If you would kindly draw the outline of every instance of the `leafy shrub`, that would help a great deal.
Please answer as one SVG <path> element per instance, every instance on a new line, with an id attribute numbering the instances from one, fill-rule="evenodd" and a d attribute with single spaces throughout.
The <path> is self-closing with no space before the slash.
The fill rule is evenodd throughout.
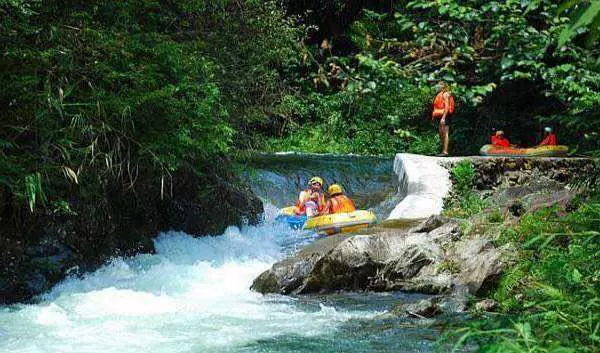
<path id="1" fill-rule="evenodd" d="M 267 136 L 278 136 L 282 127 L 280 105 L 288 105 L 298 88 L 292 83 L 297 71 L 303 70 L 301 43 L 304 27 L 295 18 L 286 16 L 286 12 L 276 0 L 261 1 L 247 0 L 242 1 L 224 0 L 210 4 L 217 9 L 200 12 L 197 16 L 209 18 L 199 21 L 202 29 L 203 53 L 213 61 L 218 71 L 213 77 L 222 95 L 221 103 L 226 107 L 228 123 L 235 129 L 234 145 L 239 148 L 252 148 Z M 303 109 L 297 103 L 293 109 Z"/>
<path id="2" fill-rule="evenodd" d="M 495 210 L 487 216 L 487 221 L 491 223 L 499 223 L 503 222 L 504 218 L 504 216 L 500 210 Z"/>
<path id="3" fill-rule="evenodd" d="M 453 167 L 451 171 L 451 175 L 453 183 L 453 187 L 457 192 L 462 194 L 467 193 L 473 189 L 476 176 L 476 171 L 474 166 L 472 162 L 468 160 L 462 160 Z"/>
<path id="4" fill-rule="evenodd" d="M 289 149 L 310 152 L 353 153 L 379 155 L 390 155 L 400 152 L 410 152 L 428 154 L 436 154 L 438 138 L 430 126 L 423 118 L 425 108 L 429 99 L 428 93 L 400 80 L 394 80 L 390 82 L 380 82 L 374 76 L 372 81 L 364 82 L 354 79 L 349 86 L 338 92 L 326 95 L 313 92 L 303 97 L 286 97 L 278 109 L 279 114 L 290 117 L 291 123 L 285 126 L 283 140 L 276 137 L 269 140 L 264 147 L 268 150 L 277 151 Z"/>
<path id="5" fill-rule="evenodd" d="M 51 3 L 16 1 L 0 2 L 2 49 L 0 83 L 0 102 L 4 108 L 0 113 L 0 186 L 17 196 L 17 203 L 27 199 L 31 210 L 37 205 L 69 198 L 80 192 L 79 188 L 97 188 L 108 179 L 118 179 L 130 187 L 139 174 L 150 171 L 165 175 L 184 164 L 194 165 L 198 171 L 215 156 L 229 152 L 234 141 L 235 127 L 257 128 L 249 122 L 257 105 L 269 109 L 277 99 L 283 80 L 278 73 L 282 66 L 293 65 L 299 55 L 297 34 L 301 27 L 295 27 L 274 2 L 241 1 L 232 6 L 232 1 L 210 2 L 182 1 L 165 4 L 161 2 L 136 0 L 111 2 L 93 0 Z"/>
<path id="6" fill-rule="evenodd" d="M 476 172 L 475 168 L 472 162 L 468 160 L 462 160 L 455 165 L 451 171 L 452 189 L 450 194 L 444 201 L 444 214 L 451 217 L 467 218 L 472 215 L 481 212 L 488 204 L 474 189 L 475 184 Z"/>
<path id="7" fill-rule="evenodd" d="M 454 331 L 457 347 L 468 342 L 477 343 L 481 352 L 596 352 L 600 347 L 597 331 L 600 324 L 600 302 L 598 298 L 598 265 L 596 259 L 600 246 L 600 197 L 596 195 L 571 214 L 565 215 L 553 208 L 543 210 L 523 216 L 515 228 L 507 228 L 499 242 L 510 242 L 518 247 L 518 262 L 504 274 L 494 296 L 501 304 L 503 314 L 491 320 L 484 318 Z"/>

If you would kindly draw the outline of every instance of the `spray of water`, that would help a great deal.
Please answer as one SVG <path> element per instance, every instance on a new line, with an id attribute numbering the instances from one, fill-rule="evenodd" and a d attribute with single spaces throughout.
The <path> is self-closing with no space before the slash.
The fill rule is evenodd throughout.
<path id="1" fill-rule="evenodd" d="M 306 185 L 306 178 L 314 174 L 323 176 L 329 183 L 341 183 L 360 207 L 373 209 L 384 220 L 406 194 L 407 183 L 400 181 L 392 172 L 392 159 L 346 156 L 294 155 L 264 156 L 248 163 L 244 177 L 252 183 L 254 191 L 265 199 L 265 222 L 258 227 L 230 228 L 221 236 L 195 238 L 180 232 L 165 232 L 155 238 L 156 254 L 144 254 L 125 259 L 117 257 L 95 272 L 76 278 L 67 279 L 39 298 L 36 304 L 0 307 L 0 352 L 287 352 L 432 352 L 437 331 L 378 319 L 380 314 L 398 300 L 416 300 L 405 294 L 385 294 L 347 293 L 322 297 L 287 297 L 276 295 L 263 296 L 249 290 L 252 280 L 274 263 L 315 239 L 316 234 L 290 230 L 287 225 L 273 221 L 278 208 L 292 203 L 295 193 Z"/>
<path id="2" fill-rule="evenodd" d="M 263 296 L 249 290 L 252 280 L 273 263 L 305 242 L 311 241 L 314 235 L 290 230 L 284 225 L 272 222 L 273 208 L 268 208 L 268 215 L 265 225 L 241 229 L 229 228 L 222 236 L 195 238 L 180 232 L 161 233 L 155 240 L 157 253 L 140 255 L 127 259 L 117 258 L 96 271 L 81 278 L 70 278 L 57 285 L 52 291 L 42 296 L 37 304 L 14 306 L 0 309 L 0 352 L 192 352 L 237 351 L 258 341 L 289 335 L 298 335 L 308 338 L 331 334 L 343 323 L 353 318 L 365 318 L 377 315 L 375 311 L 345 310 L 317 303 L 297 305 L 298 299 L 279 296 Z"/>

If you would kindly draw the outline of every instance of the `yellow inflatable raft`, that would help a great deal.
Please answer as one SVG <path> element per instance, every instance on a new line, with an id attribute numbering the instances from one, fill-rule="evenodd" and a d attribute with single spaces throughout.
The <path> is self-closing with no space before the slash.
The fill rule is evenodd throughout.
<path id="1" fill-rule="evenodd" d="M 491 145 L 484 145 L 480 150 L 480 154 L 486 156 L 520 157 L 542 157 L 563 156 L 568 154 L 568 147 L 560 145 L 546 146 L 540 146 L 528 148 L 502 147 Z"/>
<path id="2" fill-rule="evenodd" d="M 290 207 L 285 207 L 280 209 L 279 211 L 279 215 L 282 216 L 291 216 L 295 215 L 294 209 L 296 208 L 293 206 L 288 206 Z"/>
<path id="3" fill-rule="evenodd" d="M 304 223 L 303 229 L 308 230 L 313 230 L 318 233 L 326 234 L 330 235 L 338 233 L 344 233 L 351 232 L 368 227 L 376 223 L 377 219 L 373 212 L 364 210 L 358 210 L 353 212 L 345 213 L 330 214 L 309 218 Z M 285 216 L 294 216 L 294 207 L 287 207 L 280 210 L 280 215 Z"/>

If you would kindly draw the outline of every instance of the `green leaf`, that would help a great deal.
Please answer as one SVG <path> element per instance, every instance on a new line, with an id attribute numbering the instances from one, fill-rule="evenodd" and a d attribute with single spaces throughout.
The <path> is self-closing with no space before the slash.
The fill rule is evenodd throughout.
<path id="1" fill-rule="evenodd" d="M 46 197 L 43 191 L 42 186 L 42 178 L 40 172 L 35 172 L 37 173 L 27 175 L 25 178 L 25 183 L 26 193 L 30 210 L 32 212 L 34 212 L 35 206 L 38 201 L 42 203 L 46 202 Z"/>
<path id="2" fill-rule="evenodd" d="M 569 9 L 576 5 L 576 4 L 580 3 L 580 0 L 568 0 L 561 4 L 557 10 L 557 15 L 560 15 L 568 9 Z"/>
<path id="3" fill-rule="evenodd" d="M 501 66 L 502 70 L 505 70 L 510 67 L 514 65 L 514 60 L 511 58 L 507 56 L 506 56 L 502 58 L 501 62 Z"/>
<path id="4" fill-rule="evenodd" d="M 577 15 L 572 18 L 571 22 L 561 33 L 559 37 L 558 46 L 560 47 L 564 46 L 569 39 L 576 35 L 578 29 L 582 27 L 586 26 L 592 23 L 596 17 L 600 15 L 600 0 L 592 0 L 588 8 L 580 10 Z"/>
<path id="5" fill-rule="evenodd" d="M 577 283 L 581 283 L 582 277 L 581 273 L 575 268 L 573 271 L 572 276 L 574 282 Z"/>

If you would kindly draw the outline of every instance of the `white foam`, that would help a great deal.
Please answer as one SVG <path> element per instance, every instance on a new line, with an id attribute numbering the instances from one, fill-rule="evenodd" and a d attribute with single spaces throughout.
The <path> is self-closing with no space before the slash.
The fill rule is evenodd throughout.
<path id="1" fill-rule="evenodd" d="M 36 313 L 35 322 L 41 325 L 46 326 L 65 326 L 71 324 L 64 309 L 57 305 L 53 303 L 46 306 L 41 307 Z"/>
<path id="2" fill-rule="evenodd" d="M 405 196 L 389 215 L 388 219 L 419 219 L 426 218 L 432 215 L 437 215 L 441 213 L 443 209 L 443 200 L 451 189 L 451 183 L 449 173 L 447 169 L 441 165 L 442 162 L 455 161 L 463 159 L 459 157 L 450 158 L 444 157 L 433 157 L 411 154 L 401 153 L 396 155 L 394 163 L 394 171 L 400 179 L 401 191 Z"/>
<path id="3" fill-rule="evenodd" d="M 6 331 L 0 341 L 0 352 L 205 352 L 223 350 L 231 351 L 262 339 L 269 339 L 289 334 L 308 338 L 334 332 L 345 322 L 353 318 L 366 318 L 376 316 L 378 312 L 334 308 L 326 305 L 299 305 L 295 299 L 276 295 L 264 296 L 249 290 L 253 279 L 285 255 L 285 244 L 297 242 L 303 235 L 278 224 L 266 224 L 259 227 L 229 228 L 223 236 L 195 238 L 179 232 L 170 232 L 159 235 L 155 241 L 157 255 L 140 255 L 130 259 L 115 259 L 100 269 L 81 278 L 69 278 L 45 295 L 41 304 L 19 306 L 13 310 L 0 310 L 0 326 Z"/>

